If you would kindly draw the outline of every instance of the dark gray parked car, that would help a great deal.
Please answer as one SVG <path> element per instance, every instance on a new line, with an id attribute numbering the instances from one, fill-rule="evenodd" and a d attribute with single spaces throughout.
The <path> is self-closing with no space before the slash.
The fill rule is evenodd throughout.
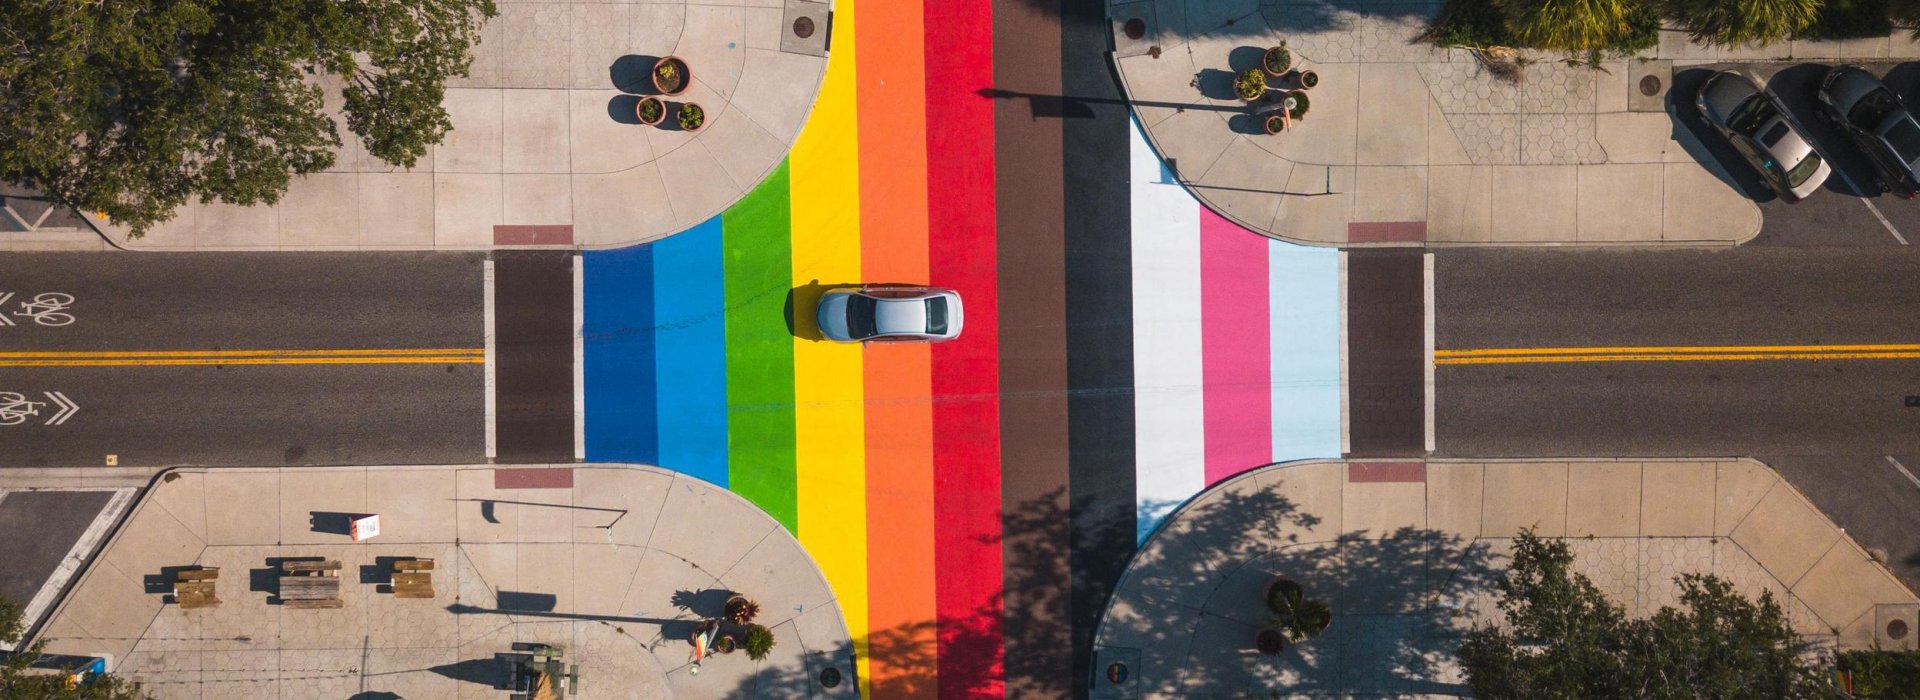
<path id="1" fill-rule="evenodd" d="M 1818 93 L 1822 117 L 1829 125 L 1847 132 L 1876 168 L 1876 183 L 1880 189 L 1913 200 L 1920 192 L 1920 179 L 1915 176 L 1916 165 L 1920 165 L 1920 126 L 1901 99 L 1872 74 L 1856 66 L 1840 66 L 1829 71 L 1821 81 Z"/>
<path id="2" fill-rule="evenodd" d="M 1790 203 L 1798 202 L 1817 190 L 1830 173 L 1831 168 L 1812 147 L 1810 140 L 1787 118 L 1785 109 L 1746 74 L 1723 70 L 1709 78 L 1699 91 L 1695 102 L 1703 117 L 1727 138 L 1782 198 Z"/>

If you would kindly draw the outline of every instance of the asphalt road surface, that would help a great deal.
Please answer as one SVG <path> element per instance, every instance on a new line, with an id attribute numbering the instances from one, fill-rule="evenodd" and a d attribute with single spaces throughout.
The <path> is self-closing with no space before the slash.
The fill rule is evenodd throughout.
<path id="1" fill-rule="evenodd" d="M 12 403 L 12 416 L 0 405 L 0 467 L 99 466 L 111 455 L 123 466 L 436 463 L 484 461 L 484 408 L 482 258 L 479 254 L 267 254 L 39 254 L 7 256 L 0 265 L 0 327 L 0 404 Z"/>

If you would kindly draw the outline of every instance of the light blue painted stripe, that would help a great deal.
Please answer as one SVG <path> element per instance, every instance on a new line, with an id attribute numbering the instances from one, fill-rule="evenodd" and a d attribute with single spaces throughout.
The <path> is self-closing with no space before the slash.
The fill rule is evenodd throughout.
<path id="1" fill-rule="evenodd" d="M 1269 248 L 1271 354 L 1274 463 L 1309 458 L 1338 458 L 1341 453 L 1340 436 L 1339 251 L 1273 241 Z"/>
<path id="2" fill-rule="evenodd" d="M 1201 358 L 1200 204 L 1177 182 L 1142 135 L 1137 122 L 1131 136 L 1130 157 L 1134 359 L 1136 487 L 1138 535 L 1141 541 L 1173 510 L 1205 487 L 1204 397 Z"/>
<path id="3" fill-rule="evenodd" d="M 583 253 L 583 355 L 586 407 L 585 444 L 587 461 L 659 464 L 655 361 L 653 246 L 640 246 L 618 250 Z"/>
<path id="4" fill-rule="evenodd" d="M 721 218 L 717 217 L 654 244 L 655 356 L 657 372 L 659 465 L 724 487 L 728 485 L 724 302 Z"/>

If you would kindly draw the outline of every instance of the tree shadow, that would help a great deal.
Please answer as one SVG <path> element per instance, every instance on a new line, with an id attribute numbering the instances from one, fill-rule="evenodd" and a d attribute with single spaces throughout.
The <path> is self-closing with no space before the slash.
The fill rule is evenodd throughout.
<path id="1" fill-rule="evenodd" d="M 674 592 L 670 603 L 677 608 L 684 610 L 701 618 L 721 618 L 725 611 L 725 602 L 735 593 L 724 589 L 705 589 L 700 591 L 680 590 Z"/>
<path id="2" fill-rule="evenodd" d="M 506 667 L 499 660 L 489 659 L 467 659 L 455 663 L 430 667 L 428 670 L 438 675 L 462 682 L 472 683 L 493 688 L 500 687 L 507 679 Z"/>
<path id="3" fill-rule="evenodd" d="M 1283 37 L 1287 35 L 1350 30 L 1360 18 L 1431 18 L 1439 11 L 1440 3 L 1417 0 L 1402 2 L 1387 0 L 1285 0 L 1281 2 L 1241 3 L 1223 2 L 1189 3 L 1185 12 L 1160 14 L 1169 4 L 1146 2 L 1116 2 L 1111 26 L 1117 27 L 1134 18 L 1147 22 L 1146 35 L 1172 45 L 1200 36 L 1267 39 L 1276 33 Z M 1106 31 L 1104 0 L 1026 0 L 1033 7 L 1059 13 L 1064 23 L 1081 26 L 1088 30 Z"/>

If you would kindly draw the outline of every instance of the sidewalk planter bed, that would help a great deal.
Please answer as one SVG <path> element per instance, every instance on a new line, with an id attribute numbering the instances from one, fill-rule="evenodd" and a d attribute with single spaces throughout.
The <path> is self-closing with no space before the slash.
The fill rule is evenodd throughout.
<path id="1" fill-rule="evenodd" d="M 1253 68 L 1242 72 L 1236 78 L 1234 82 L 1234 90 L 1237 96 L 1249 102 L 1256 100 L 1266 93 L 1266 74 L 1259 68 Z"/>
<path id="2" fill-rule="evenodd" d="M 689 102 L 681 106 L 677 121 L 683 131 L 696 132 L 703 128 L 705 120 L 704 110 L 699 104 Z"/>
<path id="3" fill-rule="evenodd" d="M 745 596 L 733 595 L 725 602 L 724 609 L 726 617 L 735 624 L 743 625 L 753 621 L 760 609 L 758 604 Z"/>
<path id="4" fill-rule="evenodd" d="M 1272 135 L 1278 134 L 1285 129 L 1286 123 L 1286 118 L 1280 115 L 1269 115 L 1264 118 L 1263 122 L 1263 126 L 1267 134 Z"/>
<path id="5" fill-rule="evenodd" d="M 1303 90 L 1295 90 L 1287 93 L 1284 98 L 1285 108 L 1289 117 L 1294 120 L 1302 120 L 1309 110 L 1310 102 L 1307 92 Z"/>
<path id="6" fill-rule="evenodd" d="M 641 98 L 636 107 L 636 115 L 642 123 L 651 126 L 657 126 L 663 122 L 666 116 L 666 104 L 657 97 L 648 96 Z"/>
<path id="7" fill-rule="evenodd" d="M 1284 44 L 1266 49 L 1262 58 L 1262 68 L 1268 76 L 1278 77 L 1286 73 L 1291 67 L 1291 57 L 1290 52 Z"/>
<path id="8" fill-rule="evenodd" d="M 1310 70 L 1302 70 L 1297 72 L 1295 83 L 1302 90 L 1307 90 L 1317 86 L 1318 80 L 1317 72 Z"/>
<path id="9" fill-rule="evenodd" d="M 685 91 L 691 84 L 691 72 L 685 61 L 673 56 L 659 58 L 652 71 L 652 81 L 658 91 L 666 95 L 677 95 Z"/>

